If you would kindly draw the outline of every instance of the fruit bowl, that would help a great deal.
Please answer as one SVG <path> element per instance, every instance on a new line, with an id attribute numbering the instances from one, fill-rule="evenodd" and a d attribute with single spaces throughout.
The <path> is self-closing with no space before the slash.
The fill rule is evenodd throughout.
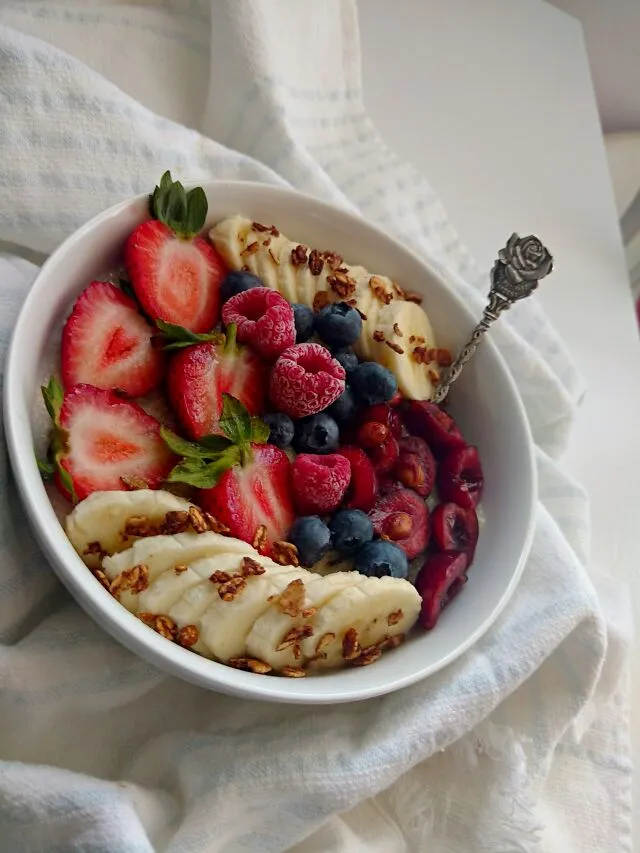
<path id="1" fill-rule="evenodd" d="M 123 247 L 129 234 L 148 216 L 148 196 L 141 196 L 116 206 L 93 219 L 62 244 L 43 267 L 26 300 L 16 324 L 6 366 L 4 392 L 4 418 L 10 457 L 19 492 L 37 539 L 59 577 L 81 606 L 123 645 L 168 672 L 209 689 L 249 698 L 296 703 L 328 703 L 352 701 L 389 693 L 434 673 L 462 654 L 490 627 L 512 594 L 526 561 L 533 533 L 536 493 L 533 445 L 524 409 L 506 364 L 490 339 L 485 343 L 452 390 L 449 407 L 468 441 L 478 447 L 484 468 L 485 488 L 480 510 L 482 531 L 465 593 L 454 600 L 433 632 L 412 635 L 408 642 L 371 666 L 330 671 L 309 679 L 265 678 L 206 659 L 160 637 L 122 606 L 93 578 L 69 541 L 60 520 L 64 511 L 42 482 L 33 450 L 42 451 L 47 430 L 39 388 L 57 367 L 61 329 L 73 303 L 89 281 L 121 267 Z M 257 222 L 272 222 L 297 241 L 329 247 L 346 258 L 392 278 L 421 294 L 440 346 L 455 351 L 464 344 L 476 319 L 437 270 L 389 236 L 356 216 L 296 192 L 250 183 L 213 182 L 203 185 L 209 202 L 206 228 L 237 212 Z"/>

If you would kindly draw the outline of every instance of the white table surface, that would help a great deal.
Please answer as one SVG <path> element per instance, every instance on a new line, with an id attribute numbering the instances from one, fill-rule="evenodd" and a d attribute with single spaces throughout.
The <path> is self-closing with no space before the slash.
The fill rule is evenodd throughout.
<path id="1" fill-rule="evenodd" d="M 360 7 L 365 93 L 368 109 L 392 149 L 422 169 L 440 195 L 459 234 L 488 271 L 495 253 L 512 231 L 538 234 L 556 257 L 556 271 L 538 295 L 588 380 L 589 390 L 578 416 L 565 466 L 588 488 L 592 509 L 592 565 L 627 581 L 640 626 L 640 439 L 640 349 L 609 174 L 581 29 L 577 21 L 540 0 L 394 0 L 390 7 L 388 0 L 362 0 Z M 637 647 L 633 663 L 632 726 L 636 764 L 640 758 L 640 654 Z M 640 783 L 636 776 L 634 801 L 640 804 Z M 640 817 L 636 817 L 636 838 L 640 839 Z"/>

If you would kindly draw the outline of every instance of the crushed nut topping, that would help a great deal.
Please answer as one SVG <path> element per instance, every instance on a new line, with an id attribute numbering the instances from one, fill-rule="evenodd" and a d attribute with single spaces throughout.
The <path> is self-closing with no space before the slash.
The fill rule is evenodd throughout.
<path id="1" fill-rule="evenodd" d="M 266 248 L 267 248 L 270 246 L 272 237 L 268 237 L 262 242 L 262 246 Z"/>
<path id="2" fill-rule="evenodd" d="M 303 618 L 311 618 L 316 615 L 317 611 L 317 607 L 310 607 L 302 610 L 302 614 L 301 614 Z"/>
<path id="3" fill-rule="evenodd" d="M 374 341 L 379 342 L 384 342 L 385 338 L 384 336 L 384 332 L 380 330 L 375 330 L 372 336 Z"/>
<path id="4" fill-rule="evenodd" d="M 276 266 L 279 266 L 280 264 L 279 258 L 276 257 L 273 252 L 271 248 L 268 248 L 268 253 L 271 259 Z"/>
<path id="5" fill-rule="evenodd" d="M 387 620 L 387 624 L 390 626 L 396 625 L 404 616 L 402 609 L 398 609 L 398 610 L 391 612 L 388 616 Z"/>
<path id="6" fill-rule="evenodd" d="M 292 646 L 294 647 L 294 657 L 299 658 L 300 654 L 299 647 L 301 640 L 302 640 L 312 635 L 313 631 L 313 627 L 310 625 L 305 625 L 292 628 L 287 632 L 275 649 L 276 653 L 282 651 Z M 298 653 L 296 654 L 296 647 L 298 647 Z"/>
<path id="7" fill-rule="evenodd" d="M 217 519 L 215 516 L 210 513 L 206 511 L 203 513 L 207 523 L 210 531 L 223 535 L 230 533 L 230 528 Z"/>
<path id="8" fill-rule="evenodd" d="M 393 330 L 395 334 L 399 337 L 403 337 L 403 334 L 398 324 L 394 322 L 393 326 Z"/>
<path id="9" fill-rule="evenodd" d="M 89 542 L 83 553 L 84 556 L 93 555 L 97 555 L 101 561 L 104 557 L 108 556 L 108 552 L 103 549 L 100 542 L 97 541 Z"/>
<path id="10" fill-rule="evenodd" d="M 251 544 L 254 549 L 259 550 L 264 547 L 267 539 L 267 529 L 265 525 L 259 525 L 256 530 Z"/>
<path id="11" fill-rule="evenodd" d="M 196 625 L 186 625 L 178 631 L 177 639 L 178 643 L 186 648 L 190 648 L 198 642 L 199 636 L 199 631 Z"/>
<path id="12" fill-rule="evenodd" d="M 329 304 L 331 300 L 327 291 L 318 291 L 315 295 L 313 300 L 312 307 L 315 312 L 319 312 L 320 311 Z"/>
<path id="13" fill-rule="evenodd" d="M 280 671 L 281 674 L 286 677 L 297 678 L 306 676 L 306 671 L 300 667 L 284 666 Z"/>
<path id="14" fill-rule="evenodd" d="M 393 300 L 393 294 L 389 291 L 387 291 L 385 283 L 379 276 L 372 275 L 369 280 L 369 285 L 375 297 L 380 301 L 387 305 Z"/>
<path id="15" fill-rule="evenodd" d="M 363 650 L 361 655 L 352 661 L 354 666 L 365 666 L 373 663 L 382 657 L 382 650 L 376 646 L 370 646 Z"/>
<path id="16" fill-rule="evenodd" d="M 275 562 L 282 566 L 290 565 L 296 567 L 300 566 L 298 555 L 298 549 L 294 544 L 286 541 L 278 540 L 273 542 L 272 549 L 272 557 Z"/>
<path id="17" fill-rule="evenodd" d="M 345 272 L 337 271 L 327 277 L 327 282 L 330 287 L 339 297 L 343 299 L 350 296 L 355 292 L 356 286 L 356 281 Z"/>
<path id="18" fill-rule="evenodd" d="M 148 483 L 143 478 L 135 476 L 122 475 L 120 478 L 121 483 L 130 491 L 148 489 L 149 487 Z"/>
<path id="19" fill-rule="evenodd" d="M 431 361 L 428 356 L 428 351 L 426 347 L 422 346 L 417 346 L 413 348 L 411 355 L 413 360 L 420 364 L 427 364 Z"/>
<path id="20" fill-rule="evenodd" d="M 259 251 L 260 245 L 258 241 L 254 241 L 246 246 L 240 253 L 241 256 L 248 255 L 252 255 Z"/>
<path id="21" fill-rule="evenodd" d="M 111 592 L 111 585 L 109 580 L 104 572 L 100 569 L 96 569 L 93 571 L 93 575 L 108 592 Z"/>
<path id="22" fill-rule="evenodd" d="M 423 300 L 422 295 L 412 291 L 405 291 L 404 299 L 409 302 L 417 304 L 421 304 Z"/>
<path id="23" fill-rule="evenodd" d="M 451 352 L 445 348 L 437 348 L 435 359 L 440 367 L 448 367 L 452 364 L 453 360 Z"/>
<path id="24" fill-rule="evenodd" d="M 170 640 L 175 640 L 178 632 L 177 626 L 173 619 L 165 615 L 160 615 L 155 617 L 154 629 L 162 636 Z"/>
<path id="25" fill-rule="evenodd" d="M 392 341 L 385 340 L 385 344 L 394 351 L 399 354 L 404 354 L 404 349 L 398 344 Z"/>
<path id="26" fill-rule="evenodd" d="M 158 526 L 152 523 L 147 516 L 132 516 L 125 522 L 124 533 L 126 537 L 143 537 L 158 535 Z"/>
<path id="27" fill-rule="evenodd" d="M 164 521 L 161 527 L 161 532 L 164 534 L 175 534 L 183 532 L 187 530 L 190 524 L 190 517 L 188 511 L 179 510 L 177 511 L 170 511 L 166 513 Z"/>
<path id="28" fill-rule="evenodd" d="M 299 243 L 291 252 L 291 262 L 293 266 L 301 266 L 307 263 L 307 248 L 303 245 Z"/>
<path id="29" fill-rule="evenodd" d="M 357 630 L 352 627 L 345 632 L 342 643 L 342 657 L 346 660 L 353 660 L 359 656 L 361 650 L 360 647 Z"/>
<path id="30" fill-rule="evenodd" d="M 263 566 L 251 557 L 243 557 L 240 569 L 243 577 L 256 576 L 264 574 L 266 570 Z"/>
<path id="31" fill-rule="evenodd" d="M 382 651 L 395 648 L 399 646 L 403 643 L 405 639 L 405 633 L 401 633 L 391 636 L 386 636 L 381 640 L 377 644 L 378 648 L 382 650 Z"/>
<path id="32" fill-rule="evenodd" d="M 395 281 L 392 281 L 392 287 L 396 295 L 400 299 L 406 299 L 406 293 L 402 287 Z"/>
<path id="33" fill-rule="evenodd" d="M 178 564 L 174 566 L 174 572 L 177 576 L 187 571 L 189 567 L 185 564 Z"/>
<path id="34" fill-rule="evenodd" d="M 203 533 L 209 530 L 209 525 L 203 511 L 199 508 L 193 505 L 189 507 L 188 513 L 193 530 L 197 533 Z"/>
<path id="35" fill-rule="evenodd" d="M 147 566 L 142 563 L 120 573 L 110 584 L 110 590 L 113 595 L 117 596 L 126 591 L 129 590 L 135 594 L 138 594 L 146 589 L 149 584 L 149 571 Z"/>
<path id="36" fill-rule="evenodd" d="M 308 262 L 309 269 L 312 275 L 317 276 L 321 274 L 324 266 L 324 261 L 320 253 L 317 249 L 312 249 L 309 255 Z"/>
<path id="37" fill-rule="evenodd" d="M 278 237 L 280 233 L 278 229 L 273 225 L 266 225 L 256 222 L 252 222 L 252 230 L 262 233 L 266 232 L 270 233 L 274 237 Z"/>
<path id="38" fill-rule="evenodd" d="M 152 613 L 148 611 L 139 611 L 137 614 L 137 618 L 139 619 L 147 625 L 151 627 L 154 627 L 156 616 Z"/>
<path id="39" fill-rule="evenodd" d="M 224 601 L 231 602 L 246 588 L 246 579 L 240 575 L 233 575 L 229 580 L 219 586 L 218 591 L 219 597 Z"/>
<path id="40" fill-rule="evenodd" d="M 343 258 L 335 252 L 326 251 L 319 253 L 323 260 L 325 261 L 332 271 L 338 270 L 341 266 L 343 262 Z"/>
<path id="41" fill-rule="evenodd" d="M 215 584 L 220 584 L 227 583 L 233 576 L 233 574 L 225 571 L 219 571 L 219 570 L 212 573 L 209 577 L 210 581 Z"/>
<path id="42" fill-rule="evenodd" d="M 319 639 L 316 645 L 315 650 L 317 654 L 321 653 L 326 648 L 336 639 L 335 633 L 331 632 L 325 632 Z"/>
<path id="43" fill-rule="evenodd" d="M 229 665 L 236 668 L 250 671 L 257 674 L 266 674 L 272 671 L 272 667 L 265 662 L 258 659 L 246 657 L 235 657 L 228 660 Z"/>
<path id="44" fill-rule="evenodd" d="M 303 580 L 298 578 L 290 582 L 283 592 L 278 596 L 278 607 L 284 613 L 292 617 L 299 616 L 304 606 L 305 590 Z"/>

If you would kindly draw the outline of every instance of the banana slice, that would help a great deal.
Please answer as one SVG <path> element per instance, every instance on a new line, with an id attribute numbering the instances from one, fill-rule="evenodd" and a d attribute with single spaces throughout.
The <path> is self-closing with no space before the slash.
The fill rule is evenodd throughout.
<path id="1" fill-rule="evenodd" d="M 146 566 L 148 583 L 150 585 L 163 573 L 178 566 L 189 565 L 199 559 L 218 554 L 236 555 L 258 557 L 257 552 L 243 541 L 211 532 L 198 534 L 189 532 L 172 535 L 150 537 L 138 540 L 131 548 L 109 557 L 103 559 L 103 569 L 109 580 L 114 581 L 122 573 L 141 565 Z M 119 601 L 130 610 L 138 610 L 138 598 L 136 593 L 125 587 L 118 595 Z"/>
<path id="2" fill-rule="evenodd" d="M 268 571 L 263 575 L 246 578 L 246 586 L 232 601 L 225 601 L 219 596 L 214 596 L 209 606 L 200 619 L 200 640 L 206 648 L 209 655 L 221 661 L 227 661 L 231 658 L 247 656 L 247 638 L 253 625 L 270 606 L 272 596 L 278 596 L 294 580 L 308 581 L 312 575 L 309 571 L 289 567 L 289 571 L 272 572 Z"/>
<path id="3" fill-rule="evenodd" d="M 152 525 L 161 523 L 169 511 L 188 511 L 191 504 L 187 501 L 163 490 L 142 489 L 133 491 L 104 491 L 94 492 L 78 504 L 66 518 L 66 532 L 72 544 L 87 566 L 94 569 L 99 568 L 104 553 L 111 555 L 131 546 L 137 537 L 125 535 L 124 531 L 128 521 L 134 518 L 142 518 Z M 97 553 L 87 553 L 92 543 L 97 543 L 100 550 L 96 549 Z"/>
<path id="4" fill-rule="evenodd" d="M 173 568 L 167 570 L 160 575 L 144 590 L 136 596 L 132 594 L 127 597 L 127 602 L 131 608 L 135 607 L 135 612 L 148 612 L 158 616 L 168 614 L 171 608 L 192 588 L 198 584 L 202 583 L 202 577 L 189 567 L 184 568 L 179 566 L 177 570 Z"/>
<path id="5" fill-rule="evenodd" d="M 407 301 L 395 299 L 386 305 L 381 303 L 373 324 L 368 324 L 367 328 L 368 340 L 366 344 L 369 358 L 379 362 L 393 372 L 396 377 L 400 391 L 409 399 L 423 400 L 430 399 L 434 391 L 434 385 L 430 373 L 437 376 L 439 372 L 437 363 L 425 364 L 414 358 L 413 352 L 416 347 L 435 348 L 435 336 L 426 313 L 419 305 Z M 375 340 L 374 333 L 376 333 L 383 340 Z"/>
<path id="6" fill-rule="evenodd" d="M 310 666 L 325 668 L 338 666 L 358 656 L 358 647 L 366 648 L 398 634 L 406 633 L 415 622 L 420 611 L 421 597 L 410 582 L 393 578 L 371 578 L 359 576 L 359 582 L 340 591 L 317 613 L 313 635 L 302 640 L 302 654 L 311 661 Z"/>
<path id="7" fill-rule="evenodd" d="M 341 590 L 358 582 L 359 575 L 354 572 L 336 572 L 324 577 L 317 577 L 305 584 L 304 610 L 315 611 L 305 616 L 301 613 L 294 617 L 282 611 L 277 602 L 273 602 L 267 609 L 254 623 L 248 635 L 246 643 L 248 655 L 268 663 L 276 670 L 282 670 L 284 666 L 301 667 L 307 662 L 301 653 L 301 640 L 305 628 L 314 631 L 315 616 L 319 608 L 323 607 L 335 595 Z"/>

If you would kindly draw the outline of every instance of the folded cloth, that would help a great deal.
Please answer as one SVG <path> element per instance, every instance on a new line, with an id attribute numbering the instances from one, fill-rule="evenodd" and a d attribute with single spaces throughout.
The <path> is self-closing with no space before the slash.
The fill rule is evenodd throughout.
<path id="1" fill-rule="evenodd" d="M 624 592 L 608 578 L 587 574 L 588 510 L 584 491 L 553 461 L 565 445 L 583 386 L 568 354 L 535 301 L 517 306 L 492 332 L 518 382 L 538 448 L 540 499 L 534 545 L 522 581 L 499 621 L 463 658 L 422 683 L 379 699 L 338 707 L 280 707 L 215 695 L 165 676 L 112 641 L 65 595 L 28 532 L 3 452 L 0 471 L 0 851 L 180 852 L 293 851 L 300 853 L 371 851 L 621 851 L 629 849 L 630 776 L 625 690 L 630 618 Z M 16 2 L 0 8 L 0 240 L 20 249 L 0 257 L 0 341 L 4 348 L 36 268 L 15 256 L 48 252 L 92 215 L 127 196 L 148 190 L 166 168 L 185 180 L 248 179 L 288 185 L 359 212 L 429 258 L 478 313 L 483 306 L 487 277 L 469 257 L 427 181 L 388 151 L 363 107 L 355 2 L 348 0 L 258 2 L 254 0 L 166 0 L 161 4 L 86 3 Z"/>

